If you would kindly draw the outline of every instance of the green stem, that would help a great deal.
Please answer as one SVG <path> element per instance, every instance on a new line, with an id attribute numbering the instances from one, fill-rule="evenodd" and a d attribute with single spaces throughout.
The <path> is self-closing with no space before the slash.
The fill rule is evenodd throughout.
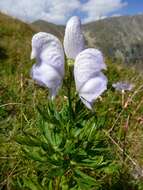
<path id="1" fill-rule="evenodd" d="M 123 157 L 122 162 L 123 160 L 123 165 L 124 167 L 124 163 L 126 156 L 126 132 L 124 132 L 123 143 Z"/>
<path id="2" fill-rule="evenodd" d="M 56 179 L 56 183 L 55 190 L 59 190 L 60 188 L 60 181 L 61 179 L 59 175 Z"/>
<path id="3" fill-rule="evenodd" d="M 70 119 L 71 121 L 74 117 L 73 109 L 72 106 L 71 93 L 72 77 L 72 69 L 70 68 L 73 68 L 69 66 L 68 71 L 69 69 L 69 77 L 67 86 L 68 90 L 68 97 L 69 111 Z"/>

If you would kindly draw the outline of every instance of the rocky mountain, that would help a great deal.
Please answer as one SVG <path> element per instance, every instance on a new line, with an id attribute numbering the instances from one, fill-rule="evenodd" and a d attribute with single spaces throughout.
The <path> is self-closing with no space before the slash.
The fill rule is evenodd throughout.
<path id="1" fill-rule="evenodd" d="M 115 61 L 117 60 L 123 62 L 127 64 L 136 64 L 136 66 L 140 68 L 141 66 L 143 69 L 143 15 L 137 15 L 133 16 L 126 16 L 114 17 L 101 20 L 83 25 L 84 34 L 85 34 L 86 43 L 88 47 L 96 47 L 102 50 L 106 56 Z M 63 38 L 64 32 L 64 26 L 60 26 L 45 22 L 40 20 L 32 24 L 32 28 L 33 27 L 38 30 L 52 33 L 61 38 Z"/>
<path id="2" fill-rule="evenodd" d="M 108 56 L 115 59 L 119 59 L 124 62 L 127 63 L 132 63 L 139 62 L 143 61 L 143 15 L 138 15 L 136 16 L 125 16 L 110 18 L 91 23 L 84 25 L 84 30 L 87 42 L 89 46 L 101 48 L 104 53 Z"/>

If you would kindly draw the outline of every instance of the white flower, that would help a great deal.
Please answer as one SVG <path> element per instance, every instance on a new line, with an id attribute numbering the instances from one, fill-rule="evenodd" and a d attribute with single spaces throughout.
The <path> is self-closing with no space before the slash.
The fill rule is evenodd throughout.
<path id="1" fill-rule="evenodd" d="M 35 34 L 32 39 L 32 46 L 31 59 L 36 58 L 36 64 L 34 64 L 31 71 L 31 75 L 34 80 L 37 81 L 38 84 L 49 88 L 50 96 L 53 99 L 56 95 L 58 91 L 58 90 L 62 84 L 62 82 L 64 75 L 64 53 L 61 42 L 58 39 L 58 38 L 51 34 L 42 32 L 38 32 L 40 33 Z"/>
<path id="2" fill-rule="evenodd" d="M 105 75 L 101 71 L 102 69 L 106 69 L 106 67 L 102 53 L 98 50 L 93 48 L 84 49 L 84 39 L 81 28 L 81 23 L 79 17 L 72 17 L 68 22 L 65 30 L 64 45 L 65 53 L 68 58 L 75 59 L 74 70 L 74 74 L 76 89 L 82 102 L 90 109 L 92 109 L 93 104 L 96 99 L 107 89 L 107 79 Z M 37 63 L 32 67 L 31 74 L 32 78 L 37 81 L 37 83 L 43 86 L 48 87 L 50 92 L 51 98 L 55 97 L 62 83 L 64 75 L 64 52 L 61 44 L 59 40 L 53 35 L 48 33 L 40 32 L 33 36 L 32 41 L 32 47 L 31 58 L 36 58 Z"/>
<path id="3" fill-rule="evenodd" d="M 78 54 L 84 49 L 84 37 L 82 33 L 81 26 L 81 22 L 79 18 L 80 17 L 74 16 L 72 17 L 71 17 L 67 23 L 65 31 L 64 42 L 64 47 L 66 56 L 69 58 L 75 59 Z"/>
<path id="4" fill-rule="evenodd" d="M 92 106 L 94 102 L 107 88 L 107 79 L 103 73 L 101 71 L 102 69 L 106 69 L 106 64 L 105 66 L 104 60 L 102 54 L 99 50 L 91 48 L 88 49 L 84 50 L 80 53 L 77 56 L 75 61 L 74 70 L 74 76 L 76 85 L 76 89 L 83 103 L 90 109 L 92 109 Z"/>

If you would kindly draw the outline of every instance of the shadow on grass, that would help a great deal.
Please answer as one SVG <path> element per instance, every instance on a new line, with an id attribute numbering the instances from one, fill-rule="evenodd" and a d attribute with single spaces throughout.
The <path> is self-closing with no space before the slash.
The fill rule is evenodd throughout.
<path id="1" fill-rule="evenodd" d="M 5 48 L 1 47 L 0 48 L 0 60 L 4 60 L 8 58 L 8 56 Z"/>

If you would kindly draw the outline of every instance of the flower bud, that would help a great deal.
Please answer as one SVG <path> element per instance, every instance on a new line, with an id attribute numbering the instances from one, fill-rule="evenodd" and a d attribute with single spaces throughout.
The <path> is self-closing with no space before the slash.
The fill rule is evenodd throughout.
<path id="1" fill-rule="evenodd" d="M 80 17 L 74 16 L 72 17 L 71 17 L 67 23 L 65 31 L 64 42 L 64 47 L 65 53 L 68 58 L 75 59 L 78 54 L 84 49 L 84 37 L 82 33 L 81 26 L 81 22 L 79 18 Z"/>

